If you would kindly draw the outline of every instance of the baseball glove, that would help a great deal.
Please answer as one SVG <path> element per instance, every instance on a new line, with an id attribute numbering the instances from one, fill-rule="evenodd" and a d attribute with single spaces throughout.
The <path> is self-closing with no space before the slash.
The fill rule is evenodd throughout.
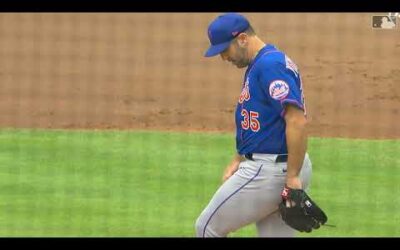
<path id="1" fill-rule="evenodd" d="M 282 198 L 282 201 L 279 206 L 279 210 L 282 217 L 286 224 L 295 229 L 301 232 L 305 232 L 309 233 L 314 229 L 318 229 L 319 227 L 327 222 L 327 217 L 323 210 L 316 205 L 306 193 L 304 190 L 298 189 L 293 189 L 285 187 L 281 194 Z"/>

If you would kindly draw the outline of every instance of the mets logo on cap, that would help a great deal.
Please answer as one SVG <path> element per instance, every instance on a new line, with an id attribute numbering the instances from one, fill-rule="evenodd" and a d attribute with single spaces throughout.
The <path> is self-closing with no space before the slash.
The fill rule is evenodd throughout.
<path id="1" fill-rule="evenodd" d="M 269 89 L 269 93 L 272 98 L 276 100 L 281 100 L 285 98 L 289 93 L 289 86 L 285 81 L 281 80 L 275 80 L 270 83 Z"/>

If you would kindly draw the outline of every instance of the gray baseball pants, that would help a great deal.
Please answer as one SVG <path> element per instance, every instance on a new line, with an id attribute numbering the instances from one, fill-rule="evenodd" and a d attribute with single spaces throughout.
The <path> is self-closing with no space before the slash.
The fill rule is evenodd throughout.
<path id="1" fill-rule="evenodd" d="M 260 237 L 295 237 L 295 230 L 286 225 L 281 218 L 278 210 L 278 206 L 281 201 L 281 192 L 284 188 L 286 175 L 287 163 L 275 163 L 277 155 L 263 154 L 253 154 L 254 161 L 250 160 L 246 160 L 241 162 L 237 171 L 226 181 L 222 184 L 216 192 L 207 206 L 202 212 L 196 221 L 195 228 L 197 237 L 225 237 L 230 233 L 252 223 L 256 223 L 259 238 Z M 306 154 L 300 174 L 300 178 L 304 189 L 308 188 L 311 179 L 312 171 L 312 165 L 308 155 Z"/>

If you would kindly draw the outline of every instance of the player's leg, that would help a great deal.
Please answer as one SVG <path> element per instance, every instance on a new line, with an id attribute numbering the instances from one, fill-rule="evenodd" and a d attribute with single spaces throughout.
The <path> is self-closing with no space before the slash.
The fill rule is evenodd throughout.
<path id="1" fill-rule="evenodd" d="M 273 192 L 277 183 L 283 189 L 283 181 L 276 179 L 275 175 L 282 175 L 282 170 L 275 167 L 275 163 L 247 161 L 245 161 L 240 164 L 238 171 L 225 182 L 216 192 L 210 202 L 200 215 L 196 222 L 196 235 L 199 237 L 225 237 L 231 232 L 235 231 L 244 226 L 257 221 L 276 210 L 277 206 L 281 200 L 280 196 L 280 192 Z"/>
<path id="2" fill-rule="evenodd" d="M 296 232 L 296 230 L 287 225 L 286 224 L 282 219 L 280 214 L 278 210 L 261 220 L 256 223 L 259 238 L 260 237 L 294 237 Z"/>
<path id="3" fill-rule="evenodd" d="M 296 233 L 296 230 L 287 225 L 282 219 L 280 214 L 278 210 L 270 214 L 261 220 L 256 223 L 258 234 L 261 237 L 294 237 Z M 310 160 L 307 153 L 306 154 L 302 169 L 300 173 L 300 176 L 304 189 L 307 190 L 309 186 L 311 180 L 312 170 L 312 165 Z"/>

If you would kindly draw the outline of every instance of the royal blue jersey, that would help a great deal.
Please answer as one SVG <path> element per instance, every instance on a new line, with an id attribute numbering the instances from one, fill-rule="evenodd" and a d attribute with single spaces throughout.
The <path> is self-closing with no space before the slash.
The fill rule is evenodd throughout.
<path id="1" fill-rule="evenodd" d="M 236 110 L 235 118 L 236 124 L 236 145 L 238 153 L 242 155 L 249 153 L 282 154 L 287 154 L 286 133 L 285 134 L 286 124 L 284 119 L 285 111 L 285 105 L 291 104 L 296 106 L 305 112 L 304 96 L 303 96 L 301 80 L 297 66 L 291 59 L 273 45 L 268 44 L 261 49 L 248 67 L 245 74 L 242 89 Z"/>

